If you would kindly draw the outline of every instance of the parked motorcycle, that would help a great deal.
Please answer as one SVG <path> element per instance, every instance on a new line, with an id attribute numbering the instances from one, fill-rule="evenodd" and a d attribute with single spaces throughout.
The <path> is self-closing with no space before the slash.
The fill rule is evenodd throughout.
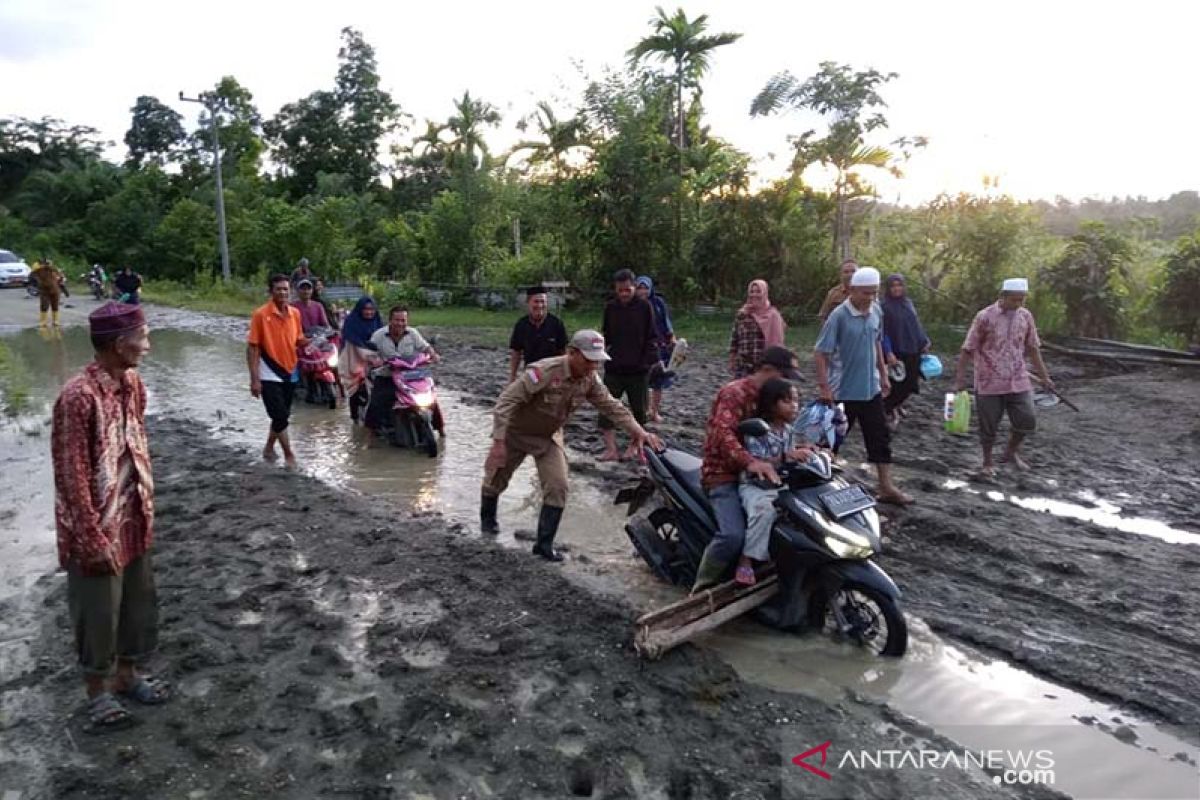
<path id="1" fill-rule="evenodd" d="M 335 372 L 338 362 L 338 350 L 339 336 L 331 328 L 313 328 L 306 332 L 311 342 L 298 350 L 301 373 L 301 383 L 305 391 L 305 401 L 311 404 L 324 405 L 331 409 L 337 408 L 337 380 Z"/>
<path id="2" fill-rule="evenodd" d="M 828 454 L 818 453 L 805 463 L 785 463 L 777 471 L 783 484 L 775 505 L 779 512 L 770 537 L 770 553 L 781 586 L 778 594 L 756 611 L 763 622 L 787 631 L 827 630 L 882 656 L 903 656 L 907 647 L 907 624 L 899 603 L 901 593 L 890 577 L 872 560 L 881 550 L 880 528 L 873 498 L 858 484 L 852 484 L 836 474 Z M 691 587 L 704 551 L 717 529 L 712 509 L 700 483 L 701 458 L 670 447 L 659 454 L 648 447 L 644 450 L 650 474 L 638 486 L 620 490 L 615 503 L 628 503 L 630 516 L 655 496 L 662 504 L 647 516 L 637 516 L 624 527 L 636 549 L 659 578 L 677 585 Z M 743 420 L 738 429 L 740 436 L 764 436 L 769 428 L 763 419 Z"/>
<path id="3" fill-rule="evenodd" d="M 441 431 L 443 424 L 437 402 L 436 389 L 431 371 L 427 365 L 431 363 L 430 355 L 418 353 L 410 359 L 392 358 L 387 363 L 390 368 L 396 396 L 391 419 L 384 424 L 380 432 L 394 445 L 423 451 L 430 457 L 438 456 L 438 443 L 433 430 Z"/>

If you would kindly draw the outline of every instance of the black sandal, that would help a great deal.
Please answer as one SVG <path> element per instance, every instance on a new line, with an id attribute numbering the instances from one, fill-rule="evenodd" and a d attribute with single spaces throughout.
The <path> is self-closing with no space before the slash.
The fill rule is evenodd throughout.
<path id="1" fill-rule="evenodd" d="M 136 721 L 133 715 L 123 707 L 114 695 L 108 692 L 104 692 L 92 698 L 87 705 L 87 712 L 89 720 L 88 731 L 95 733 L 111 730 L 121 730 L 132 726 Z"/>

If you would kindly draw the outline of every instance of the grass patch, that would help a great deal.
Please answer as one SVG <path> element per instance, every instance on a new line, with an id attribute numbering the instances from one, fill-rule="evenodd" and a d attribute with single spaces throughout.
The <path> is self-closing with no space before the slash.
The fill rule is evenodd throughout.
<path id="1" fill-rule="evenodd" d="M 0 342 L 0 394 L 2 398 L 4 413 L 11 417 L 17 416 L 29 406 L 31 383 L 30 372 L 24 361 L 4 342 Z"/>
<path id="2" fill-rule="evenodd" d="M 219 282 L 192 285 L 169 281 L 148 281 L 143 285 L 142 298 L 144 302 L 226 315 L 247 317 L 267 300 L 265 290 L 254 289 L 237 283 L 225 284 Z"/>

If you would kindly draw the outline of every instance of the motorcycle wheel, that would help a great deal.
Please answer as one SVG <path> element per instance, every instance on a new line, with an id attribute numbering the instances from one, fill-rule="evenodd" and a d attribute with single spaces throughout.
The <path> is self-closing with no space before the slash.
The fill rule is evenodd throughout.
<path id="1" fill-rule="evenodd" d="M 34 283 L 29 283 L 26 287 L 27 292 L 27 296 L 32 297 L 37 297 L 39 293 L 38 286 Z"/>
<path id="2" fill-rule="evenodd" d="M 840 586 L 832 597 L 845 620 L 848 629 L 842 629 L 830 604 L 830 597 L 822 592 L 815 593 L 810 608 L 809 621 L 812 628 L 819 631 L 831 631 L 836 635 L 840 635 L 880 656 L 899 657 L 906 653 L 908 634 L 904 614 L 894 600 L 869 587 L 854 583 L 847 583 Z"/>
<path id="3" fill-rule="evenodd" d="M 414 415 L 414 441 L 429 457 L 434 458 L 438 456 L 438 444 L 433 432 L 429 419 L 423 414 Z"/>

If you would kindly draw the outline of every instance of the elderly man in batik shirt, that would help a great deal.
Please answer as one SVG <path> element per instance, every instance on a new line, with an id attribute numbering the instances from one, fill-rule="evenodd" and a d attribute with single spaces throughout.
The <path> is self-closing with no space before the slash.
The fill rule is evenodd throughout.
<path id="1" fill-rule="evenodd" d="M 142 311 L 136 306 L 110 302 L 88 317 L 95 359 L 64 386 L 53 411 L 52 449 L 56 495 L 55 513 L 60 564 L 67 573 L 69 608 L 77 653 L 88 695 L 88 714 L 94 730 L 128 726 L 134 720 L 116 696 L 147 705 L 163 703 L 170 697 L 167 685 L 137 671 L 137 665 L 157 644 L 157 604 L 150 552 L 153 524 L 153 484 L 144 421 L 146 390 L 135 368 L 149 349 L 148 331 Z"/>

